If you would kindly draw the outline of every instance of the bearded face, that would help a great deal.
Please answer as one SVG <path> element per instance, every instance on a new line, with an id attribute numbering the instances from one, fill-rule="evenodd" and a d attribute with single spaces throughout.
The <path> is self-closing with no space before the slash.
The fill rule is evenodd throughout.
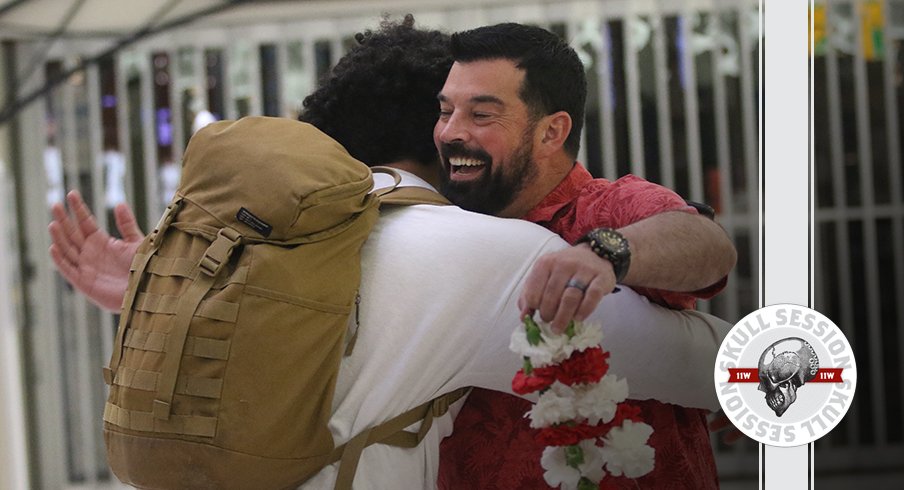
<path id="1" fill-rule="evenodd" d="M 532 113 L 520 96 L 525 74 L 513 61 L 504 58 L 454 63 L 442 90 L 437 96 L 440 106 L 439 117 L 434 130 L 434 139 L 443 167 L 441 174 L 441 191 L 454 203 L 467 210 L 494 215 L 514 216 L 527 210 L 515 209 L 523 199 L 518 195 L 535 183 L 539 171 L 534 162 L 534 144 L 538 125 L 538 115 Z"/>
<path id="2" fill-rule="evenodd" d="M 443 166 L 441 177 L 441 192 L 455 204 L 467 210 L 492 215 L 497 215 L 511 204 L 516 197 L 536 175 L 536 168 L 532 160 L 533 145 L 530 133 L 526 132 L 512 154 L 506 157 L 496 159 L 480 147 L 469 147 L 462 142 L 443 143 L 440 147 L 440 155 Z"/>

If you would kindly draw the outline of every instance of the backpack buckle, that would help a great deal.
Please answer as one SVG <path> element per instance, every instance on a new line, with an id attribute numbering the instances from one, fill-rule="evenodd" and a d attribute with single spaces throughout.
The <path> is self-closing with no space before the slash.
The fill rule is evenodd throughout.
<path id="1" fill-rule="evenodd" d="M 240 243 L 242 236 L 236 231 L 230 228 L 223 228 L 219 230 L 216 238 L 204 253 L 198 264 L 198 267 L 200 271 L 210 276 L 216 276 L 230 257 L 235 247 Z"/>

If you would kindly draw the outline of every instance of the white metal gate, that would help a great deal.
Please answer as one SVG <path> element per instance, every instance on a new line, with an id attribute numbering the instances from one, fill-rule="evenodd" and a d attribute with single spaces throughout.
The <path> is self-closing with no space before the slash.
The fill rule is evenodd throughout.
<path id="1" fill-rule="evenodd" d="M 893 489 L 904 483 L 904 427 L 901 415 L 904 404 L 904 363 L 901 359 L 904 352 L 904 201 L 902 197 L 901 133 L 904 110 L 904 3 L 899 0 L 831 1 L 817 3 L 814 11 L 813 126 L 816 190 L 815 233 L 817 260 L 815 279 L 816 308 L 835 320 L 852 343 L 863 376 L 850 410 L 839 426 L 816 446 L 816 470 L 833 474 L 854 468 L 869 474 L 894 473 L 886 479 Z"/>

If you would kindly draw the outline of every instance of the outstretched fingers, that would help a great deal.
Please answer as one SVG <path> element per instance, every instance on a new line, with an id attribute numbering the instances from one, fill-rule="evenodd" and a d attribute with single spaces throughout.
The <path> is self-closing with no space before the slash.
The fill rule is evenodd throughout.
<path id="1" fill-rule="evenodd" d="M 56 203 L 51 207 L 51 211 L 53 218 L 51 225 L 55 225 L 57 233 L 54 237 L 55 240 L 65 241 L 68 246 L 73 247 L 77 250 L 80 250 L 85 241 L 85 237 L 76 225 L 69 213 L 68 213 L 61 203 Z"/>
<path id="2" fill-rule="evenodd" d="M 50 255 L 58 270 L 61 274 L 70 284 L 78 284 L 80 274 L 75 262 L 69 260 L 62 249 L 57 244 L 52 244 L 49 249 Z"/>
<path id="3" fill-rule="evenodd" d="M 114 210 L 114 215 L 117 228 L 124 241 L 129 242 L 133 242 L 140 241 L 144 238 L 144 234 L 138 225 L 134 215 L 129 206 L 123 203 L 119 203 Z"/>
<path id="4" fill-rule="evenodd" d="M 72 190 L 67 195 L 67 201 L 82 237 L 87 237 L 95 233 L 99 230 L 96 220 L 78 191 Z"/>
<path id="5" fill-rule="evenodd" d="M 52 243 L 52 249 L 56 250 L 60 258 L 74 264 L 78 263 L 81 250 L 81 247 L 75 245 L 74 241 L 70 239 L 71 235 L 65 231 L 66 227 L 55 220 L 48 225 L 48 230 L 50 234 Z"/>

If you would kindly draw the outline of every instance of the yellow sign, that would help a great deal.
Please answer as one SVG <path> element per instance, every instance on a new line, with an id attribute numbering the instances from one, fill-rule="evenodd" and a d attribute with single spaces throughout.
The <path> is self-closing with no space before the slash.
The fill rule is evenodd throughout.
<path id="1" fill-rule="evenodd" d="M 856 45 L 853 36 L 853 26 L 841 21 L 837 17 L 832 19 L 832 24 L 828 24 L 830 16 L 824 3 L 813 7 L 812 23 L 810 27 L 813 34 L 813 43 L 810 47 L 810 52 L 817 56 L 825 54 L 830 33 L 837 42 L 832 43 L 834 48 L 852 54 Z M 857 3 L 856 13 L 859 19 L 861 30 L 861 47 L 864 58 L 870 61 L 884 58 L 884 18 L 881 1 L 875 0 L 868 0 Z"/>
<path id="2" fill-rule="evenodd" d="M 862 20 L 862 44 L 864 51 L 864 56 L 868 60 L 882 59 L 884 54 L 883 33 L 883 19 L 882 4 L 878 1 L 870 1 L 862 4 L 860 12 Z"/>

